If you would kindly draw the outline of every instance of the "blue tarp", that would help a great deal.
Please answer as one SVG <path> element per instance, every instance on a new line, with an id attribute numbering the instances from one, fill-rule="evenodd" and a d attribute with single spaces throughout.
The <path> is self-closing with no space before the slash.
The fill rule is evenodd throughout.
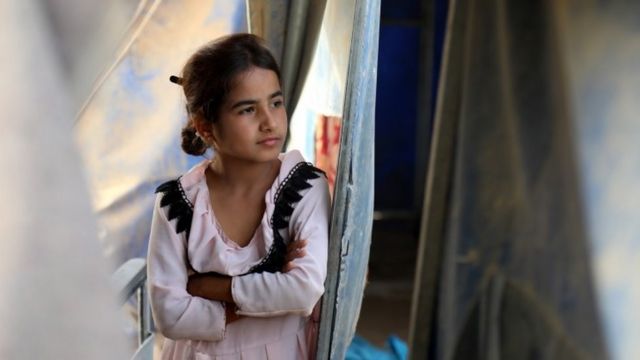
<path id="1" fill-rule="evenodd" d="M 408 358 L 408 349 L 407 344 L 396 336 L 389 336 L 386 343 L 385 348 L 381 349 L 376 347 L 360 336 L 356 335 L 353 340 L 347 351 L 346 360 L 404 360 Z"/>

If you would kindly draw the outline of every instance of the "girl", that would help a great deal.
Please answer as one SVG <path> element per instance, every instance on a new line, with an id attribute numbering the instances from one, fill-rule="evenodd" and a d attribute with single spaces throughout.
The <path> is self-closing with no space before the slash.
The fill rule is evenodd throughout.
<path id="1" fill-rule="evenodd" d="M 214 159 L 203 161 L 176 180 L 167 182 L 158 188 L 150 237 L 148 257 L 148 280 L 153 314 L 157 330 L 166 337 L 162 350 L 162 359 L 309 359 L 313 354 L 310 314 L 324 291 L 330 204 L 327 182 L 322 172 L 304 161 L 298 151 L 279 154 L 288 129 L 278 65 L 260 39 L 251 34 L 235 34 L 209 43 L 193 54 L 184 67 L 182 78 L 170 77 L 184 89 L 189 122 L 182 132 L 182 147 L 188 154 L 201 155 L 209 148 L 213 149 Z"/>

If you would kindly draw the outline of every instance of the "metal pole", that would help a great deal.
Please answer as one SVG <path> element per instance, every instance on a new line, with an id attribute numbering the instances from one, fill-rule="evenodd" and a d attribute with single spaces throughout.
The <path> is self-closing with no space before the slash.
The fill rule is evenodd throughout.
<path id="1" fill-rule="evenodd" d="M 137 293 L 138 297 L 138 303 L 139 325 L 139 345 L 141 345 L 151 333 L 151 318 L 150 307 L 148 302 L 148 298 L 146 288 L 146 284 L 142 284 L 139 288 Z"/>

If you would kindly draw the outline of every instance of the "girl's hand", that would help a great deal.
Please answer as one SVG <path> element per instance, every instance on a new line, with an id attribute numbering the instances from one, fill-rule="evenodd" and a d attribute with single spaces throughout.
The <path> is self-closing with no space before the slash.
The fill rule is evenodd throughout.
<path id="1" fill-rule="evenodd" d="M 228 302 L 234 302 L 231 293 L 231 277 L 213 273 L 206 273 L 204 274 L 195 274 L 188 277 L 188 281 L 186 285 L 186 291 L 191 295 L 213 300 Z"/>
<path id="2" fill-rule="evenodd" d="M 307 240 L 299 240 L 297 241 L 292 241 L 287 247 L 287 253 L 285 257 L 285 264 L 283 268 L 283 273 L 286 273 L 290 271 L 295 267 L 292 261 L 298 258 L 300 258 L 306 255 L 306 251 L 305 248 L 307 244 Z"/>
<path id="3" fill-rule="evenodd" d="M 236 312 L 237 308 L 235 304 L 233 303 L 225 303 L 225 310 L 226 324 L 228 324 L 238 320 L 242 318 L 242 316 L 237 314 Z"/>

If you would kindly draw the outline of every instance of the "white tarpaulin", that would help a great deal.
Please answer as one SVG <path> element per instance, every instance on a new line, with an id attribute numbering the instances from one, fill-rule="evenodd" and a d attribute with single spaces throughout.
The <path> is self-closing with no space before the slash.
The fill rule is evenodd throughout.
<path id="1" fill-rule="evenodd" d="M 74 89 L 63 60 L 60 33 L 52 28 L 45 1 L 30 0 L 2 0 L 0 4 L 0 41 L 3 84 L 0 99 L 4 115 L 0 123 L 0 187 L 5 191 L 0 206 L 0 230 L 3 235 L 0 250 L 0 359 L 124 359 L 124 337 L 118 327 L 115 293 L 108 286 L 109 267 L 105 263 L 97 240 L 95 221 L 89 202 L 89 197 L 78 154 L 72 140 Z"/>
<path id="2" fill-rule="evenodd" d="M 99 235 L 108 257 L 118 264 L 131 257 L 145 257 L 155 188 L 160 183 L 178 176 L 201 159 L 183 154 L 180 145 L 180 130 L 187 120 L 182 89 L 167 80 L 171 74 L 179 74 L 188 57 L 198 48 L 210 40 L 234 32 L 246 31 L 246 9 L 244 0 L 222 1 L 196 1 L 167 0 L 155 2 L 139 15 L 136 27 L 124 43 L 113 66 L 103 79 L 76 121 L 75 134 L 88 172 L 94 208 L 99 220 Z"/>

